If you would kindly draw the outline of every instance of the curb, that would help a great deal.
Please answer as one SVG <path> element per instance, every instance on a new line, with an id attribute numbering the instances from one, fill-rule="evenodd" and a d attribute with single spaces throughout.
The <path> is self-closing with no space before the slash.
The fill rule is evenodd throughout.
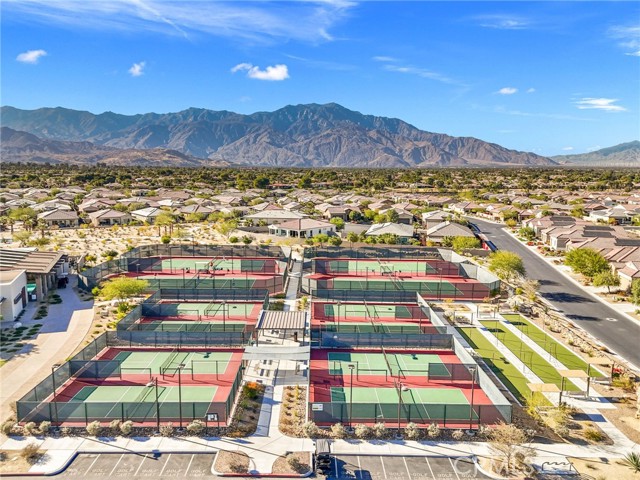
<path id="1" fill-rule="evenodd" d="M 222 473 L 215 470 L 215 460 L 212 465 L 211 470 L 212 474 L 222 477 L 236 477 L 269 478 L 307 478 L 314 474 L 313 469 L 301 474 L 288 474 L 266 473 L 261 473 L 256 471 L 252 472 L 232 473 Z M 309 465 L 313 465 L 313 460 L 311 452 L 307 452 L 309 455 Z M 249 458 L 251 462 L 251 457 L 249 457 Z"/>

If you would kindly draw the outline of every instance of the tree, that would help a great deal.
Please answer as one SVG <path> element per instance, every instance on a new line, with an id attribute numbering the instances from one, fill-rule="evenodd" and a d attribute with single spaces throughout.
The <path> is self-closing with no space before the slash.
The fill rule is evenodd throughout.
<path id="1" fill-rule="evenodd" d="M 154 222 L 158 228 L 158 235 L 161 235 L 160 227 L 164 227 L 164 233 L 167 234 L 167 228 L 169 228 L 169 233 L 172 233 L 173 225 L 175 222 L 175 217 L 171 212 L 163 211 L 155 218 Z"/>
<path id="2" fill-rule="evenodd" d="M 565 264 L 571 267 L 574 272 L 581 274 L 590 279 L 599 273 L 604 272 L 610 269 L 609 263 L 604 256 L 595 250 L 590 248 L 580 248 L 569 251 L 565 257 Z"/>
<path id="3" fill-rule="evenodd" d="M 339 246 L 342 244 L 342 240 L 340 237 L 336 236 L 330 236 L 328 240 L 328 244 L 332 246 Z"/>
<path id="4" fill-rule="evenodd" d="M 254 187 L 255 188 L 264 189 L 268 187 L 270 183 L 269 177 L 262 175 L 256 178 L 253 183 Z"/>
<path id="5" fill-rule="evenodd" d="M 386 221 L 389 222 L 395 223 L 399 220 L 399 216 L 398 212 L 394 209 L 390 209 L 390 210 L 386 212 Z"/>
<path id="6" fill-rule="evenodd" d="M 534 229 L 531 227 L 523 227 L 519 229 L 518 234 L 526 240 L 528 241 L 532 241 L 536 238 L 536 234 Z"/>
<path id="7" fill-rule="evenodd" d="M 349 232 L 346 237 L 347 241 L 351 242 L 350 243 L 351 248 L 352 247 L 354 242 L 358 242 L 359 240 L 359 235 L 355 232 Z"/>
<path id="8" fill-rule="evenodd" d="M 535 301 L 538 290 L 539 292 L 540 285 L 538 281 L 530 279 L 523 282 L 522 288 L 523 292 L 528 299 L 532 301 Z"/>
<path id="9" fill-rule="evenodd" d="M 480 240 L 475 237 L 455 236 L 452 241 L 452 247 L 455 251 L 459 253 L 467 249 L 480 248 L 481 244 Z"/>
<path id="10" fill-rule="evenodd" d="M 22 231 L 15 232 L 12 236 L 14 241 L 18 241 L 19 242 L 21 246 L 25 246 L 29 240 L 31 236 L 31 232 L 26 230 L 20 230 Z"/>
<path id="11" fill-rule="evenodd" d="M 253 237 L 246 235 L 244 235 L 241 240 L 242 240 L 243 244 L 248 245 L 252 243 L 253 241 Z"/>
<path id="12" fill-rule="evenodd" d="M 237 228 L 237 220 L 224 220 L 217 223 L 215 227 L 216 231 L 225 237 L 226 237 Z"/>
<path id="13" fill-rule="evenodd" d="M 620 285 L 620 279 L 617 273 L 615 273 L 611 270 L 607 270 L 602 272 L 597 273 L 593 278 L 593 285 L 597 287 L 602 286 L 606 286 L 609 294 L 611 292 L 611 287 L 616 287 Z"/>
<path id="14" fill-rule="evenodd" d="M 336 229 L 339 231 L 343 229 L 345 224 L 344 220 L 343 219 L 339 217 L 335 217 L 330 220 L 330 223 L 336 226 Z"/>
<path id="15" fill-rule="evenodd" d="M 520 277 L 525 277 L 526 271 L 521 257 L 515 253 L 501 250 L 492 253 L 489 257 L 489 270 L 496 274 L 500 278 L 508 282 L 512 282 Z"/>
<path id="16" fill-rule="evenodd" d="M 149 286 L 149 283 L 145 280 L 141 280 L 123 276 L 107 280 L 103 285 L 101 289 L 101 295 L 106 300 L 117 300 L 119 304 L 124 304 L 128 298 L 141 295 Z"/>
<path id="17" fill-rule="evenodd" d="M 502 460 L 501 473 L 508 474 L 514 470 L 515 464 L 518 457 L 525 459 L 532 454 L 532 449 L 522 446 L 531 439 L 528 433 L 513 424 L 500 423 L 491 431 L 490 438 L 490 444 L 499 454 Z"/>
<path id="18" fill-rule="evenodd" d="M 309 175 L 305 175 L 298 183 L 298 188 L 307 188 L 311 187 L 312 183 L 312 179 Z"/>
<path id="19" fill-rule="evenodd" d="M 318 244 L 322 247 L 325 243 L 327 243 L 329 239 L 328 235 L 324 233 L 320 233 L 312 237 L 314 243 Z"/>
<path id="20" fill-rule="evenodd" d="M 632 281 L 631 288 L 631 298 L 632 302 L 636 305 L 640 305 L 640 279 L 636 279 Z"/>
<path id="21" fill-rule="evenodd" d="M 362 215 L 359 211 L 355 210 L 351 210 L 353 211 L 350 211 L 348 217 L 351 222 L 357 222 L 361 220 L 362 219 Z"/>

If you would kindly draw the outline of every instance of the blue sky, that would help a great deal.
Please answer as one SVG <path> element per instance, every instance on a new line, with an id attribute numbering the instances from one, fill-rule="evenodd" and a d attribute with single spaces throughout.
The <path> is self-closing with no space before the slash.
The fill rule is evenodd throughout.
<path id="1" fill-rule="evenodd" d="M 95 112 L 112 111 L 125 114 L 179 111 L 189 106 L 246 113 L 275 110 L 289 104 L 336 102 L 363 113 L 400 118 L 424 130 L 479 138 L 511 148 L 547 155 L 584 152 L 640 138 L 640 4 L 636 2 L 401 2 L 336 0 L 283 2 L 256 1 L 68 0 L 3 0 L 1 4 L 1 104 L 27 109 L 58 106 Z"/>

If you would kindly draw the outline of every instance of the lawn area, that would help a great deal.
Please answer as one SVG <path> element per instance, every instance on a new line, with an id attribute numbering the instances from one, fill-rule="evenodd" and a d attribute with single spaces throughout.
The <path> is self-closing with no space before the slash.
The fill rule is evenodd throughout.
<path id="1" fill-rule="evenodd" d="M 457 330 L 465 339 L 473 349 L 477 352 L 496 375 L 518 400 L 523 404 L 531 397 L 531 392 L 527 386 L 528 381 L 525 377 L 516 367 L 503 357 L 495 347 L 475 328 L 466 328 L 458 327 Z"/>
<path id="2" fill-rule="evenodd" d="M 562 378 L 555 368 L 523 342 L 513 333 L 506 327 L 497 321 L 483 321 L 482 324 L 484 326 L 517 357 L 526 365 L 545 383 L 552 383 L 560 387 L 562 383 Z M 579 391 L 579 388 L 569 380 L 565 380 L 565 391 Z"/>
<path id="3" fill-rule="evenodd" d="M 514 326 L 520 330 L 543 349 L 554 357 L 569 369 L 578 369 L 587 372 L 588 368 L 587 362 L 540 329 L 522 316 L 517 314 L 510 315 L 501 315 Z M 591 367 L 591 374 L 598 377 L 604 377 L 605 375 L 595 368 Z"/>

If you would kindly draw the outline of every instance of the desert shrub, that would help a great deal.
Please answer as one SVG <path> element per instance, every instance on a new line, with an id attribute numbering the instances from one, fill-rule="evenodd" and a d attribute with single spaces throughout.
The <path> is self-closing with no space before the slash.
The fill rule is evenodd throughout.
<path id="1" fill-rule="evenodd" d="M 32 435 L 34 434 L 37 428 L 37 426 L 35 422 L 27 422 L 24 426 L 24 430 L 27 434 Z"/>
<path id="2" fill-rule="evenodd" d="M 11 434 L 12 430 L 13 429 L 16 422 L 12 420 L 8 420 L 4 422 L 3 422 L 0 428 L 1 432 L 5 435 L 7 436 Z"/>
<path id="3" fill-rule="evenodd" d="M 590 441 L 595 442 L 600 442 L 604 440 L 605 438 L 604 434 L 598 429 L 594 427 L 587 427 L 584 431 L 583 433 L 585 438 Z"/>
<path id="4" fill-rule="evenodd" d="M 45 435 L 50 431 L 51 427 L 51 422 L 45 420 L 41 422 L 39 426 L 39 431 L 41 434 Z"/>
<path id="5" fill-rule="evenodd" d="M 303 424 L 302 429 L 302 430 L 306 437 L 312 438 L 318 435 L 319 430 L 317 426 L 314 422 L 310 421 L 308 421 Z"/>
<path id="6" fill-rule="evenodd" d="M 371 436 L 372 430 L 371 428 L 364 424 L 356 424 L 355 426 L 355 430 L 354 432 L 357 438 L 364 439 L 368 438 Z"/>
<path id="7" fill-rule="evenodd" d="M 389 435 L 389 431 L 384 423 L 380 422 L 373 424 L 375 425 L 371 428 L 376 438 L 385 438 Z"/>
<path id="8" fill-rule="evenodd" d="M 406 425 L 405 430 L 405 434 L 408 439 L 414 440 L 419 439 L 420 435 L 420 430 L 416 424 L 412 422 L 411 422 Z"/>
<path id="9" fill-rule="evenodd" d="M 440 429 L 437 423 L 433 422 L 435 423 L 431 423 L 427 429 L 427 435 L 431 438 L 437 438 L 440 434 Z"/>
<path id="10" fill-rule="evenodd" d="M 487 425 L 481 424 L 478 427 L 477 431 L 477 435 L 484 438 L 489 436 L 490 434 L 490 429 Z"/>
<path id="11" fill-rule="evenodd" d="M 161 425 L 160 430 L 160 434 L 164 437 L 172 437 L 174 433 L 174 428 L 173 424 L 170 422 L 164 425 Z"/>
<path id="12" fill-rule="evenodd" d="M 133 422 L 129 420 L 126 421 L 121 423 L 120 426 L 120 431 L 123 435 L 127 436 L 127 435 L 131 434 L 133 427 Z"/>
<path id="13" fill-rule="evenodd" d="M 250 399 L 255 399 L 258 397 L 259 393 L 259 387 L 257 383 L 255 382 L 248 382 L 243 388 L 245 396 Z"/>
<path id="14" fill-rule="evenodd" d="M 20 455 L 23 459 L 32 464 L 36 462 L 40 458 L 39 447 L 40 446 L 36 443 L 33 442 L 28 444 L 21 450 Z"/>
<path id="15" fill-rule="evenodd" d="M 205 428 L 205 424 L 200 420 L 195 419 L 190 423 L 189 423 L 186 428 L 188 432 L 192 434 L 199 435 Z"/>
<path id="16" fill-rule="evenodd" d="M 338 423 L 331 426 L 331 433 L 334 438 L 340 439 L 346 437 L 347 432 L 345 428 L 342 424 L 343 423 Z"/>
<path id="17" fill-rule="evenodd" d="M 110 422 L 109 427 L 110 430 L 112 435 L 116 435 L 121 432 L 120 428 L 122 423 L 120 419 L 115 419 Z"/>
<path id="18" fill-rule="evenodd" d="M 292 469 L 297 472 L 300 473 L 304 472 L 305 468 L 305 467 L 299 460 L 295 455 L 288 455 L 287 458 L 287 462 Z"/>
<path id="19" fill-rule="evenodd" d="M 61 435 L 66 437 L 71 435 L 71 429 L 68 427 L 62 427 L 60 430 Z"/>
<path id="20" fill-rule="evenodd" d="M 86 426 L 86 430 L 89 435 L 93 436 L 97 436 L 101 433 L 102 428 L 99 421 L 93 421 Z"/>
<path id="21" fill-rule="evenodd" d="M 460 441 L 464 437 L 464 433 L 462 430 L 458 429 L 456 430 L 454 430 L 451 435 L 453 439 L 453 440 Z"/>

